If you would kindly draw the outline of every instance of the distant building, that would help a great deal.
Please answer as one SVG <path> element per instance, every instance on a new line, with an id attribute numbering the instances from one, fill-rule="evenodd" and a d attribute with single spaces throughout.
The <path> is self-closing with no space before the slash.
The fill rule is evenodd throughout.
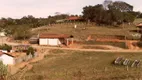
<path id="1" fill-rule="evenodd" d="M 53 46 L 64 45 L 69 45 L 69 39 L 73 37 L 68 35 L 62 34 L 40 34 L 39 37 L 39 45 L 49 45 Z M 72 42 L 73 44 L 73 40 L 72 38 Z"/>
<path id="2" fill-rule="evenodd" d="M 80 17 L 75 16 L 71 17 L 73 16 L 69 17 L 65 20 L 70 21 L 84 21 L 84 19 Z"/>
<path id="3" fill-rule="evenodd" d="M 138 27 L 137 32 L 141 34 L 141 41 L 142 39 L 142 22 L 141 22 L 137 24 L 136 23 L 137 29 Z"/>
<path id="4" fill-rule="evenodd" d="M 56 24 L 57 23 L 70 22 L 75 22 L 82 21 L 86 21 L 82 18 L 77 16 L 71 16 L 65 19 L 56 20 Z"/>
<path id="5" fill-rule="evenodd" d="M 142 22 L 141 22 L 136 25 L 136 26 L 140 28 L 142 28 Z"/>
<path id="6" fill-rule="evenodd" d="M 32 44 L 38 44 L 39 40 L 39 38 L 37 37 L 32 37 L 29 39 L 29 43 Z"/>
<path id="7" fill-rule="evenodd" d="M 136 23 L 137 28 L 137 32 L 142 34 L 142 22 L 141 22 L 137 24 Z"/>
<path id="8" fill-rule="evenodd" d="M 0 36 L 3 37 L 5 37 L 5 35 L 6 37 L 5 32 L 0 32 Z"/>

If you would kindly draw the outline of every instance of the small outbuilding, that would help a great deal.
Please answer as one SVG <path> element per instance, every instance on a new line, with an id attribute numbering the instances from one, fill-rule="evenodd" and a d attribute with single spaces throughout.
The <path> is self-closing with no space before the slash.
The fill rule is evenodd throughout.
<path id="1" fill-rule="evenodd" d="M 0 32 L 0 36 L 3 37 L 5 37 L 5 35 L 6 37 L 5 32 Z"/>
<path id="2" fill-rule="evenodd" d="M 15 63 L 15 61 L 14 56 L 11 55 L 7 53 L 2 53 L 4 52 L 0 51 L 0 60 L 4 63 L 2 64 L 9 65 L 14 65 Z"/>
<path id="3" fill-rule="evenodd" d="M 40 34 L 39 37 L 39 45 L 48 45 L 55 46 L 64 45 L 68 46 L 70 43 L 69 39 L 70 40 L 71 38 L 71 42 L 73 45 L 73 36 L 62 34 Z"/>

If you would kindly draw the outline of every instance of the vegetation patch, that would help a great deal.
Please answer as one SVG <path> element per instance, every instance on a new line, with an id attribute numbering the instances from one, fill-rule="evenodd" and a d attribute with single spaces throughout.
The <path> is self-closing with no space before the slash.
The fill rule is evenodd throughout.
<path id="1" fill-rule="evenodd" d="M 111 49 L 106 47 L 100 46 L 84 46 L 81 48 L 86 49 L 99 49 L 108 50 Z"/>
<path id="2" fill-rule="evenodd" d="M 106 41 L 108 42 L 96 41 L 85 41 L 84 44 L 89 45 L 110 45 L 116 47 L 127 49 L 126 44 L 125 42 L 112 42 Z"/>
<path id="3" fill-rule="evenodd" d="M 49 51 L 50 53 L 59 54 L 64 53 L 64 51 L 59 49 L 53 49 Z"/>
<path id="4" fill-rule="evenodd" d="M 7 50 L 9 53 L 12 48 L 12 46 L 5 44 L 4 45 L 0 45 L 0 49 L 5 50 Z"/>

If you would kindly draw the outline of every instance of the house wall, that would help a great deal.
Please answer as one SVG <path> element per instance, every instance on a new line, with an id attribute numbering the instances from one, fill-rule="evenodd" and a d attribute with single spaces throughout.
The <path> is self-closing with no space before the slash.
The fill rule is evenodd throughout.
<path id="1" fill-rule="evenodd" d="M 47 39 L 46 38 L 44 39 L 40 38 L 42 39 L 39 39 L 39 45 L 48 45 Z"/>
<path id="2" fill-rule="evenodd" d="M 13 57 L 9 56 L 5 54 L 4 54 L 0 56 L 0 60 L 2 60 L 3 64 L 8 65 L 14 65 L 15 62 Z"/>
<path id="3" fill-rule="evenodd" d="M 60 40 L 56 38 L 53 39 L 47 38 L 43 39 L 39 39 L 39 45 L 49 45 L 56 46 L 62 44 Z"/>
<path id="4" fill-rule="evenodd" d="M 0 32 L 0 36 L 3 36 L 4 38 L 5 34 L 4 32 Z"/>

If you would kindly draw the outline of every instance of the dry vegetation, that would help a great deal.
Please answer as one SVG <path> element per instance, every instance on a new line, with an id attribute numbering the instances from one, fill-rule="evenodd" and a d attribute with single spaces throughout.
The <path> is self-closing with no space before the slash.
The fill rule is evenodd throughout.
<path id="1" fill-rule="evenodd" d="M 112 64 L 112 63 L 116 58 L 121 56 L 122 57 L 134 60 L 139 59 L 137 60 L 142 60 L 142 53 L 113 53 L 95 52 L 87 52 L 69 51 L 55 50 L 51 50 L 49 55 L 45 56 L 45 59 L 36 63 L 32 64 L 34 65 L 33 69 L 25 73 L 24 77 L 23 75 L 23 80 L 133 80 L 140 79 L 141 77 L 141 67 L 139 68 L 133 68 L 129 67 L 129 69 L 127 72 L 126 66 L 117 66 Z"/>
<path id="2" fill-rule="evenodd" d="M 137 18 L 139 19 L 135 19 L 134 24 L 138 24 L 138 23 L 142 22 L 142 18 Z"/>
<path id="3" fill-rule="evenodd" d="M 120 27 L 104 26 L 96 26 L 95 24 L 91 24 L 79 23 L 71 23 L 73 24 L 69 23 L 68 24 L 66 23 L 63 24 L 55 24 L 51 26 L 46 26 L 38 28 L 32 30 L 34 34 L 43 33 L 53 33 L 51 34 L 55 33 L 54 34 L 58 33 L 63 34 L 68 34 L 72 35 L 77 39 L 81 40 L 85 40 L 86 39 L 88 35 L 92 34 L 96 34 L 109 35 L 129 35 L 134 32 L 130 32 L 130 30 L 136 30 L 136 27 L 133 25 L 129 26 L 131 25 L 123 25 L 123 28 L 122 26 Z M 74 30 L 74 25 L 76 24 L 77 26 L 76 30 L 75 28 Z M 82 29 L 85 28 L 87 29 Z"/>

